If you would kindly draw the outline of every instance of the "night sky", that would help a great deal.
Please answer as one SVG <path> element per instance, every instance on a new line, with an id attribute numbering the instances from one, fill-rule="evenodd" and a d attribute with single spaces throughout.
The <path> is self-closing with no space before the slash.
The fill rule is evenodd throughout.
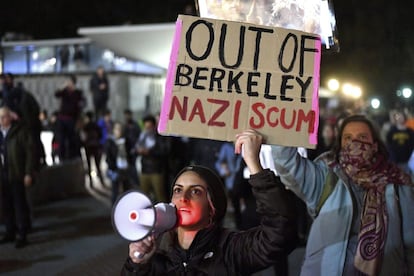
<path id="1" fill-rule="evenodd" d="M 340 46 L 340 53 L 322 55 L 321 74 L 321 86 L 329 77 L 335 77 L 341 80 L 353 81 L 361 86 L 366 95 L 380 95 L 391 102 L 394 97 L 396 90 L 400 89 L 405 85 L 410 85 L 414 90 L 414 24 L 411 1 L 405 0 L 391 1 L 387 0 L 333 0 L 337 23 Z M 34 39 L 76 37 L 78 27 L 130 24 L 168 22 L 175 22 L 178 13 L 184 13 L 187 4 L 194 7 L 194 0 L 150 0 L 146 1 L 138 0 L 80 0 L 62 1 L 21 0 L 3 2 L 0 11 L 0 35 L 2 36 L 7 32 L 15 32 L 28 34 Z"/>

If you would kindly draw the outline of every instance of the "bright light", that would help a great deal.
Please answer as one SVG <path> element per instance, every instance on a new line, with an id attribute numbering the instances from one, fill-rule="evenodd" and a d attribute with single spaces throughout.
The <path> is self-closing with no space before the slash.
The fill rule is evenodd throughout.
<path id="1" fill-rule="evenodd" d="M 351 84 L 347 83 L 345 83 L 342 87 L 342 91 L 344 95 L 349 96 L 352 94 L 353 86 Z"/>
<path id="2" fill-rule="evenodd" d="M 374 97 L 371 101 L 371 106 L 373 109 L 377 109 L 379 108 L 381 103 L 379 99 L 375 98 Z"/>
<path id="3" fill-rule="evenodd" d="M 410 98 L 412 95 L 412 90 L 409 88 L 404 88 L 402 91 L 402 96 L 405 98 Z"/>
<path id="4" fill-rule="evenodd" d="M 328 85 L 328 89 L 332 91 L 337 91 L 339 89 L 340 85 L 338 80 L 334 79 L 330 79 L 327 84 Z"/>
<path id="5" fill-rule="evenodd" d="M 33 60 L 37 60 L 39 56 L 39 53 L 36 51 L 35 50 L 32 54 L 32 58 Z"/>
<path id="6" fill-rule="evenodd" d="M 102 56 L 102 58 L 109 61 L 110 62 L 112 62 L 115 56 L 113 52 L 108 50 L 105 50 Z"/>
<path id="7" fill-rule="evenodd" d="M 355 86 L 355 85 L 349 83 L 345 83 L 342 87 L 342 91 L 345 96 L 350 97 L 356 99 L 360 98 L 362 95 L 362 90 L 359 86 Z"/>

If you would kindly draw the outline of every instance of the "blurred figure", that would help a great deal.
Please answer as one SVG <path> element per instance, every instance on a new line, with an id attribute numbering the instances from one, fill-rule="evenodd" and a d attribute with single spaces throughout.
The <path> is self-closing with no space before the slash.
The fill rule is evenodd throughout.
<path id="1" fill-rule="evenodd" d="M 148 195 L 154 194 L 153 195 L 155 202 L 165 202 L 167 199 L 165 192 L 165 186 L 163 174 L 164 169 L 163 167 L 165 156 L 165 150 L 166 146 L 163 139 L 158 133 L 156 127 L 156 121 L 155 117 L 151 115 L 147 115 L 143 119 L 144 128 L 135 146 L 136 153 L 141 156 L 141 165 L 140 186 L 143 192 Z"/>
<path id="2" fill-rule="evenodd" d="M 102 135 L 100 141 L 103 146 L 106 144 L 106 141 L 109 136 L 112 135 L 113 127 L 114 127 L 114 123 L 112 119 L 112 115 L 111 111 L 107 109 L 102 117 L 98 119 L 97 123 L 101 130 Z"/>
<path id="3" fill-rule="evenodd" d="M 107 75 L 103 66 L 99 66 L 94 74 L 90 80 L 90 89 L 92 93 L 93 103 L 95 109 L 95 113 L 98 118 L 104 115 L 104 113 L 107 108 L 107 104 L 109 97 L 109 81 Z"/>
<path id="4" fill-rule="evenodd" d="M 318 129 L 318 141 L 317 145 L 315 149 L 308 149 L 307 151 L 307 155 L 310 160 L 314 160 L 315 159 L 322 154 L 327 151 L 330 150 L 335 140 L 336 134 L 337 133 L 336 126 L 331 120 L 323 119 L 321 117 L 320 122 Z"/>
<path id="5" fill-rule="evenodd" d="M 392 113 L 394 123 L 389 130 L 386 137 L 386 142 L 388 150 L 390 154 L 390 160 L 394 162 L 407 173 L 412 174 L 411 170 L 409 169 L 408 162 L 414 149 L 414 131 L 406 126 L 406 118 L 404 112 L 397 111 Z"/>
<path id="6" fill-rule="evenodd" d="M 241 229 L 241 225 L 242 221 L 240 201 L 243 199 L 238 189 L 234 189 L 236 177 L 241 169 L 242 160 L 242 156 L 238 154 L 235 154 L 235 149 L 233 143 L 229 142 L 224 142 L 221 147 L 215 164 L 215 168 L 219 173 L 219 174 L 224 180 L 227 195 L 230 200 L 232 206 L 234 210 L 234 216 L 236 227 L 237 229 Z M 242 179 L 236 179 L 239 181 Z"/>
<path id="7" fill-rule="evenodd" d="M 41 130 L 44 131 L 50 130 L 50 124 L 47 110 L 43 109 L 45 110 L 41 110 L 39 114 L 39 118 L 41 125 Z"/>
<path id="8" fill-rule="evenodd" d="M 139 186 L 139 179 L 136 167 L 136 161 L 137 155 L 134 149 L 136 143 L 141 133 L 141 129 L 139 125 L 133 118 L 133 114 L 131 110 L 125 108 L 124 113 L 124 117 L 123 130 L 124 136 L 126 140 L 126 146 L 128 154 L 128 161 L 129 165 L 130 177 L 134 184 L 134 185 Z"/>
<path id="9" fill-rule="evenodd" d="M 32 186 L 34 169 L 35 157 L 33 154 L 33 140 L 29 130 L 25 127 L 23 121 L 13 121 L 9 107 L 0 107 L 0 181 L 2 190 L 1 199 L 4 221 L 6 228 L 6 234 L 0 241 L 0 243 L 4 243 L 15 242 L 15 247 L 20 248 L 27 245 L 27 235 L 31 224 L 29 204 L 26 197 L 26 187 Z"/>
<path id="10" fill-rule="evenodd" d="M 93 187 L 92 166 L 92 159 L 93 159 L 97 175 L 102 186 L 106 185 L 105 184 L 100 165 L 101 165 L 101 161 L 103 152 L 103 147 L 100 142 L 102 135 L 101 129 L 100 128 L 95 121 L 93 112 L 90 111 L 85 114 L 84 124 L 82 128 L 81 135 L 82 144 L 85 150 L 86 159 L 87 163 L 87 170 L 90 183 L 90 187 Z"/>
<path id="11" fill-rule="evenodd" d="M 35 168 L 38 172 L 43 164 L 45 164 L 45 153 L 43 145 L 40 138 L 42 127 L 39 117 L 40 111 L 40 107 L 38 102 L 32 94 L 24 88 L 23 84 L 20 82 L 15 85 L 14 80 L 14 76 L 11 72 L 4 75 L 3 89 L 1 93 L 3 101 L 3 105 L 8 106 L 13 120 L 22 120 L 29 130 L 32 136 L 34 142 L 33 149 L 36 162 Z"/>
<path id="12" fill-rule="evenodd" d="M 51 154 L 52 156 L 52 160 L 53 164 L 58 164 L 59 162 L 59 142 L 57 138 L 58 136 L 59 138 L 58 131 L 58 117 L 59 113 L 58 111 L 54 111 L 51 115 L 50 118 L 49 127 L 53 134 L 52 143 L 52 147 L 51 145 L 52 150 Z"/>
<path id="13" fill-rule="evenodd" d="M 195 138 L 190 139 L 190 146 L 192 154 L 191 159 L 193 164 L 201 165 L 213 169 L 217 173 L 218 173 L 216 169 L 215 165 L 221 146 L 223 142 L 215 140 L 209 139 Z"/>
<path id="14" fill-rule="evenodd" d="M 79 71 L 79 70 L 86 69 L 86 58 L 83 46 L 76 44 L 72 47 L 74 47 L 73 62 L 74 60 L 75 69 Z"/>
<path id="15" fill-rule="evenodd" d="M 119 123 L 115 123 L 113 129 L 113 135 L 110 135 L 107 140 L 105 146 L 105 150 L 106 160 L 108 167 L 107 175 L 111 181 L 112 187 L 112 191 L 111 200 L 112 204 L 114 204 L 119 194 L 119 190 L 122 186 L 124 192 L 131 188 L 131 184 L 129 174 L 127 157 L 126 140 L 122 132 L 122 124 Z"/>
<path id="16" fill-rule="evenodd" d="M 60 162 L 78 157 L 80 157 L 80 141 L 76 126 L 77 122 L 86 103 L 83 95 L 83 91 L 77 88 L 76 87 L 76 75 L 69 75 L 62 87 L 55 92 L 55 97 L 61 99 L 58 120 L 58 127 L 57 138 L 59 145 L 59 158 Z"/>

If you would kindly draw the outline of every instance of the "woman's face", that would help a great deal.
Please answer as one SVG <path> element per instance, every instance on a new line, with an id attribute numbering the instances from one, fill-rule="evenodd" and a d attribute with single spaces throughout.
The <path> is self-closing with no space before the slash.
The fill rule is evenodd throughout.
<path id="1" fill-rule="evenodd" d="M 210 222 L 210 207 L 207 195 L 207 185 L 203 179 L 196 173 L 191 171 L 187 171 L 180 175 L 173 186 L 172 202 L 177 208 L 179 227 L 187 228 L 190 230 L 198 230 L 206 227 Z"/>
<path id="2" fill-rule="evenodd" d="M 341 146 L 342 148 L 348 144 L 353 140 L 357 140 L 368 143 L 373 144 L 374 142 L 373 137 L 371 131 L 369 127 L 366 123 L 360 122 L 350 122 L 344 127 L 341 139 Z"/>

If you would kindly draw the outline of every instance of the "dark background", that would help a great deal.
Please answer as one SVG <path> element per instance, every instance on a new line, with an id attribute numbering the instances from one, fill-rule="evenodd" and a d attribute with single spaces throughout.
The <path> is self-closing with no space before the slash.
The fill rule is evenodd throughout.
<path id="1" fill-rule="evenodd" d="M 322 55 L 321 69 L 321 85 L 325 84 L 326 80 L 332 77 L 356 83 L 361 86 L 365 95 L 381 95 L 388 104 L 393 103 L 396 91 L 407 85 L 414 89 L 414 65 L 414 41 L 413 4 L 407 0 L 390 1 L 380 0 L 334 0 L 333 4 L 335 9 L 340 47 L 340 53 Z M 0 35 L 2 36 L 7 32 L 25 33 L 33 39 L 43 39 L 77 37 L 77 28 L 82 27 L 165 22 L 175 22 L 177 14 L 195 12 L 194 1 L 190 0 L 88 0 L 77 0 L 65 1 L 59 0 L 47 1 L 36 0 L 30 1 L 26 0 L 14 1 L 2 1 L 0 9 Z"/>

